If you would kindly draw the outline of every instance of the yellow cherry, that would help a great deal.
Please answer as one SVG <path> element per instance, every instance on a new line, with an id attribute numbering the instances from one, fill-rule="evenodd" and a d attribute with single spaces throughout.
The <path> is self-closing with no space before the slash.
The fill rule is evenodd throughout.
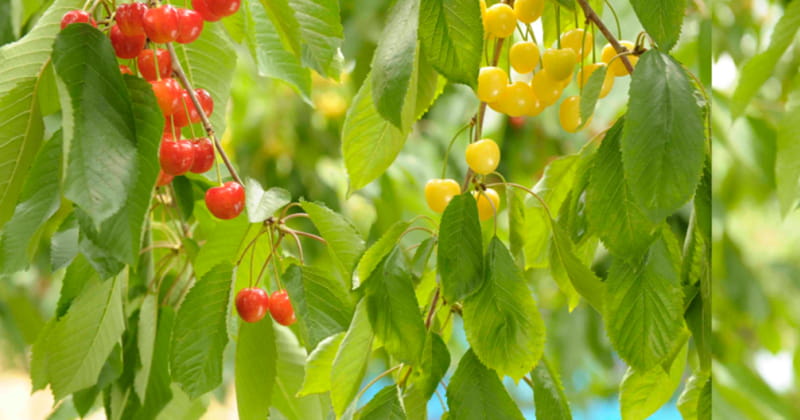
<path id="1" fill-rule="evenodd" d="M 498 108 L 508 115 L 514 117 L 526 115 L 534 104 L 535 99 L 535 95 L 529 84 L 521 81 L 517 81 L 507 87 L 503 92 L 498 100 Z"/>
<path id="2" fill-rule="evenodd" d="M 467 147 L 465 155 L 467 164 L 475 173 L 483 175 L 489 174 L 495 171 L 499 164 L 500 158 L 500 150 L 497 144 L 492 139 L 483 139 L 476 142 L 472 143 Z"/>
<path id="3" fill-rule="evenodd" d="M 590 32 L 586 32 L 582 29 L 578 28 L 579 29 L 573 29 L 562 34 L 560 38 L 562 48 L 568 48 L 573 50 L 579 57 L 580 60 L 584 58 L 593 50 L 593 36 Z M 583 48 L 580 47 L 583 42 Z"/>
<path id="4" fill-rule="evenodd" d="M 449 203 L 452 198 L 461 192 L 460 186 L 454 179 L 430 179 L 425 186 L 425 196 L 428 206 L 434 211 L 438 213 L 442 213 Z"/>
<path id="5" fill-rule="evenodd" d="M 606 44 L 602 50 L 601 55 L 601 60 L 609 66 L 608 70 L 610 74 L 619 77 L 628 75 L 629 73 L 621 58 L 615 58 L 618 54 L 611 44 Z M 629 51 L 633 51 L 634 47 L 634 44 L 628 41 L 620 41 L 620 44 L 625 47 Z M 626 55 L 633 68 L 638 61 L 638 57 L 631 54 Z"/>
<path id="6" fill-rule="evenodd" d="M 472 193 L 477 202 L 479 218 L 482 222 L 490 219 L 500 210 L 500 199 L 498 194 L 493 188 L 488 188 L 484 191 L 473 191 Z"/>
<path id="7" fill-rule="evenodd" d="M 560 49 L 549 49 L 544 52 L 542 58 L 543 67 L 551 76 L 554 80 L 561 81 L 569 78 L 572 74 L 574 68 L 578 62 L 578 56 L 571 48 L 562 48 Z"/>
<path id="8" fill-rule="evenodd" d="M 512 47 L 511 46 L 509 59 L 511 65 L 517 73 L 524 74 L 533 71 L 539 63 L 540 57 L 539 48 L 534 42 L 528 41 L 523 41 L 515 43 Z"/>
<path id="9" fill-rule="evenodd" d="M 487 8 L 485 18 L 485 25 L 487 33 L 491 36 L 497 38 L 506 38 L 513 34 L 513 33 L 516 28 L 517 19 L 512 8 L 508 4 L 502 3 L 497 3 Z"/>
<path id="10" fill-rule="evenodd" d="M 491 103 L 497 101 L 500 96 L 509 83 L 508 75 L 502 68 L 496 67 L 483 67 L 480 71 L 478 79 L 477 96 L 483 102 Z"/>
<path id="11" fill-rule="evenodd" d="M 545 0 L 516 0 L 514 6 L 514 11 L 518 20 L 524 23 L 532 23 L 541 17 L 543 13 Z"/>
<path id="12" fill-rule="evenodd" d="M 592 74 L 599 69 L 605 67 L 606 63 L 592 63 L 584 66 L 580 69 L 577 76 L 578 87 L 582 89 L 589 80 Z M 607 72 L 603 82 L 599 96 L 599 98 L 604 98 L 612 90 L 614 83 L 614 75 Z"/>
<path id="13" fill-rule="evenodd" d="M 561 95 L 563 91 L 563 87 L 560 82 L 553 79 L 549 74 L 547 70 L 541 70 L 535 74 L 532 80 L 531 85 L 535 95 L 537 97 L 544 107 L 554 104 Z"/>
<path id="14" fill-rule="evenodd" d="M 570 96 L 561 103 L 559 111 L 559 120 L 562 127 L 566 132 L 575 133 L 582 125 L 582 121 L 580 115 L 580 96 Z"/>
<path id="15" fill-rule="evenodd" d="M 538 116 L 545 109 L 547 105 L 546 105 L 540 100 L 539 100 L 537 96 L 536 98 L 535 91 L 533 97 L 534 100 L 527 114 L 529 116 Z"/>

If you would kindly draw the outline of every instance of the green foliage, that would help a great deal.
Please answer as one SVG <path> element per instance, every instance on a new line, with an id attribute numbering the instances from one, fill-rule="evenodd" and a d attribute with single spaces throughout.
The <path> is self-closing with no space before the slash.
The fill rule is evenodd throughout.
<path id="1" fill-rule="evenodd" d="M 476 85 L 483 41 L 483 34 L 479 4 L 473 1 L 465 0 L 421 0 L 420 9 L 420 16 L 419 37 L 424 55 L 439 72 L 452 81 L 472 86 Z"/>
<path id="2" fill-rule="evenodd" d="M 664 52 L 671 50 L 677 42 L 680 34 L 686 8 L 686 0 L 659 0 L 655 1 L 637 0 L 631 0 L 631 3 L 636 13 L 644 28 L 647 32 Z"/>
<path id="3" fill-rule="evenodd" d="M 571 420 L 572 416 L 568 401 L 564 393 L 564 389 L 558 374 L 544 356 L 541 361 L 532 372 L 532 380 L 534 384 L 534 397 L 537 417 L 546 418 L 556 420 Z"/>
<path id="4" fill-rule="evenodd" d="M 384 388 L 376 394 L 370 402 L 360 409 L 356 416 L 357 419 L 364 420 L 401 420 L 406 418 L 403 406 L 399 394 L 398 387 L 391 385 Z"/>
<path id="5" fill-rule="evenodd" d="M 607 66 L 601 66 L 592 72 L 581 91 L 580 100 L 580 118 L 584 125 L 590 120 L 595 111 L 596 105 L 605 82 L 607 71 Z M 581 77 L 583 76 L 579 73 Z"/>
<path id="6" fill-rule="evenodd" d="M 276 211 L 279 210 L 291 202 L 291 196 L 289 192 L 281 188 L 275 187 L 265 191 L 257 181 L 249 177 L 246 182 L 246 201 L 248 220 L 252 223 L 260 223 L 273 216 Z"/>
<path id="7" fill-rule="evenodd" d="M 365 248 L 364 240 L 351 222 L 322 204 L 303 201 L 302 205 L 321 234 L 327 242 L 329 251 L 337 261 L 342 277 L 346 280 L 350 279 L 357 263 Z"/>
<path id="8" fill-rule="evenodd" d="M 367 302 L 363 299 L 357 306 L 351 323 L 334 359 L 331 374 L 331 384 L 337 384 L 331 388 L 331 400 L 335 414 L 341 416 L 357 393 L 367 366 L 374 336 L 370 324 L 368 313 Z"/>
<path id="9" fill-rule="evenodd" d="M 268 417 L 271 404 L 272 389 L 275 383 L 276 369 L 276 344 L 272 324 L 269 319 L 264 319 L 256 323 L 241 322 L 240 326 L 236 349 L 236 367 L 235 376 L 237 407 L 240 419 L 256 419 Z"/>
<path id="10" fill-rule="evenodd" d="M 453 198 L 445 210 L 440 228 L 440 237 L 438 249 L 438 265 L 442 288 L 442 293 L 445 299 L 452 302 L 463 299 L 478 290 L 484 281 L 483 276 L 483 247 L 476 201 L 470 194 L 463 194 Z"/>
<path id="11" fill-rule="evenodd" d="M 500 381 L 496 372 L 483 365 L 472 350 L 468 350 L 459 363 L 458 367 L 450 381 L 447 391 L 447 399 L 450 416 L 456 419 L 485 419 L 495 416 L 499 418 L 522 420 L 523 416 Z"/>
<path id="12" fill-rule="evenodd" d="M 346 333 L 338 333 L 322 340 L 308 356 L 306 363 L 304 381 L 302 387 L 298 393 L 298 396 L 303 396 L 318 393 L 330 392 L 332 386 L 331 381 L 331 372 L 334 360 Z"/>
<path id="13" fill-rule="evenodd" d="M 656 366 L 648 370 L 641 371 L 629 368 L 620 386 L 620 398 L 622 418 L 626 420 L 646 419 L 654 413 L 662 406 L 668 402 L 680 384 L 685 369 L 687 348 L 681 342 L 677 356 L 670 365 L 668 371 L 661 366 Z"/>

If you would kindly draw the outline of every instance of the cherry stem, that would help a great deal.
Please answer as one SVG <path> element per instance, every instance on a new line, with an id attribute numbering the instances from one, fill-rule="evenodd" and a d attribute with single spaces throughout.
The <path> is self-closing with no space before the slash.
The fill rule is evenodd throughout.
<path id="1" fill-rule="evenodd" d="M 532 388 L 530 389 L 534 389 L 534 384 L 532 380 L 526 376 L 523 376 L 523 380 Z"/>
<path id="2" fill-rule="evenodd" d="M 283 222 L 296 218 L 303 218 L 310 219 L 310 216 L 306 213 L 293 213 L 282 218 Z"/>
<path id="3" fill-rule="evenodd" d="M 306 232 L 292 229 L 287 227 L 285 227 L 280 230 L 290 234 L 295 234 L 313 239 L 317 241 L 327 245 L 327 241 L 323 238 L 319 236 Z"/>
<path id="4" fill-rule="evenodd" d="M 212 125 L 210 121 L 198 99 L 196 94 L 183 70 L 174 48 L 171 43 L 167 43 L 166 47 L 170 54 L 174 73 L 176 74 L 189 95 L 201 118 L 204 129 L 214 144 L 234 180 L 241 185 L 244 185 L 242 181 L 216 136 Z"/>
<path id="5" fill-rule="evenodd" d="M 274 268 L 276 282 L 279 290 L 283 290 L 283 287 L 281 283 L 280 275 L 279 270 L 277 264 L 280 256 L 277 252 L 277 247 L 281 242 L 284 236 L 283 233 L 281 233 L 276 243 L 276 246 L 272 250 L 272 254 L 275 254 L 275 256 L 272 260 L 273 270 Z M 271 243 L 273 240 L 272 231 L 271 229 L 267 232 Z"/>
<path id="6" fill-rule="evenodd" d="M 623 47 L 589 4 L 587 0 L 577 0 L 578 3 L 582 8 L 587 21 L 593 22 L 617 52 L 619 55 L 629 51 L 624 46 Z M 623 55 L 620 57 L 629 73 L 633 73 L 634 69 L 630 61 L 627 56 Z"/>
<path id="7" fill-rule="evenodd" d="M 357 404 L 359 399 L 361 398 L 366 391 L 381 379 L 389 375 L 395 371 L 402 368 L 405 365 L 401 364 L 389 369 L 383 372 L 374 378 L 366 385 L 361 390 L 357 395 L 354 400 L 354 404 Z"/>
<path id="8" fill-rule="evenodd" d="M 290 230 L 289 233 L 293 238 L 295 242 L 296 246 L 298 250 L 299 260 L 300 258 L 301 265 L 305 265 L 304 258 L 304 254 L 301 242 L 297 233 L 297 232 Z"/>
<path id="9" fill-rule="evenodd" d="M 260 281 L 260 280 L 263 275 L 265 270 L 280 244 L 281 240 L 284 236 L 280 236 L 277 242 L 274 243 L 270 253 L 262 267 L 256 279 L 255 284 L 257 285 Z M 268 230 L 270 241 L 272 244 L 272 239 L 271 230 Z"/>
<path id="10" fill-rule="evenodd" d="M 437 287 L 434 293 L 425 323 L 426 330 L 430 330 L 433 318 L 438 301 L 440 293 L 440 289 L 441 288 Z"/>

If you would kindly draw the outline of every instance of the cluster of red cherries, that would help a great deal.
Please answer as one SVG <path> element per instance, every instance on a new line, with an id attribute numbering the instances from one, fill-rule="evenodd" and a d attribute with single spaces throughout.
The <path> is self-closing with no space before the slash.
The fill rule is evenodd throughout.
<path id="1" fill-rule="evenodd" d="M 286 326 L 291 325 L 297 320 L 288 295 L 285 290 L 278 290 L 269 295 L 262 288 L 244 288 L 238 292 L 235 302 L 238 313 L 243 320 L 250 323 L 254 323 L 263 319 L 268 310 L 273 319 L 280 324 Z"/>
<path id="2" fill-rule="evenodd" d="M 193 93 L 206 116 L 211 116 L 214 106 L 211 95 L 204 89 L 196 89 L 191 93 L 172 77 L 172 58 L 168 50 L 160 48 L 148 48 L 148 41 L 153 44 L 176 42 L 184 44 L 193 42 L 200 36 L 205 21 L 213 22 L 237 12 L 241 0 L 191 0 L 194 10 L 166 5 L 148 7 L 145 3 L 135 2 L 118 5 L 114 14 L 114 21 L 109 30 L 109 37 L 117 57 L 124 59 L 134 59 L 137 73 L 150 83 L 165 120 L 165 126 L 159 153 L 160 171 L 156 186 L 164 186 L 170 183 L 174 177 L 188 173 L 205 173 L 213 167 L 215 162 L 215 146 L 209 138 L 181 139 L 181 128 L 200 122 L 202 118 L 192 99 Z M 211 188 L 206 193 L 205 201 L 210 212 L 220 219 L 233 219 L 244 210 L 245 190 L 238 182 L 229 182 L 220 186 Z M 86 23 L 96 27 L 97 23 L 88 12 L 81 10 L 68 11 L 62 18 L 61 29 L 72 23 Z M 134 74 L 130 67 L 120 64 L 120 71 L 125 74 Z"/>

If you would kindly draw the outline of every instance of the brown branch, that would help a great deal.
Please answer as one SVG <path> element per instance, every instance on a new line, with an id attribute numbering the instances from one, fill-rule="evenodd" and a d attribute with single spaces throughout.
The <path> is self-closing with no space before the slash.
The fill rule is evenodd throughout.
<path id="1" fill-rule="evenodd" d="M 629 73 L 633 73 L 634 69 L 630 61 L 625 53 L 630 53 L 630 51 L 619 43 L 612 33 L 589 4 L 587 0 L 577 0 L 584 12 L 587 22 L 593 22 L 613 47 L 620 56 L 620 58 L 625 66 Z"/>
<path id="2" fill-rule="evenodd" d="M 234 180 L 243 186 L 244 185 L 242 181 L 216 136 L 212 125 L 197 97 L 196 94 L 184 72 L 176 53 L 171 43 L 167 43 L 166 47 L 170 54 L 174 73 L 176 74 L 189 95 L 201 118 L 202 124 L 209 138 L 211 139 Z"/>

